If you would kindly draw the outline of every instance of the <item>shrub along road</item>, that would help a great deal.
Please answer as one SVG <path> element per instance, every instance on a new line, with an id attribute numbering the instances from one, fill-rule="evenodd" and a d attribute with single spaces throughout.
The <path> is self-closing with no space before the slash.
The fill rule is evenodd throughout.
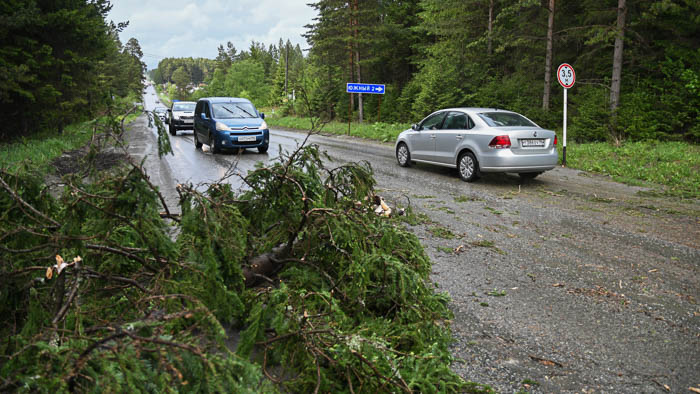
<path id="1" fill-rule="evenodd" d="M 489 175 L 470 185 L 459 180 L 454 170 L 419 165 L 408 169 L 397 166 L 392 145 L 337 137 L 312 136 L 311 141 L 325 149 L 338 166 L 348 161 L 366 160 L 373 165 L 379 193 L 394 206 L 412 208 L 406 225 L 419 236 L 434 263 L 432 281 L 452 297 L 455 370 L 466 379 L 490 385 L 499 392 L 526 390 L 534 392 L 681 392 L 700 385 L 700 307 L 696 304 L 700 295 L 700 203 L 644 194 L 644 189 L 615 183 L 607 178 L 565 168 L 555 169 L 524 185 L 515 175 Z M 146 166 L 154 182 L 158 182 L 171 206 L 176 206 L 175 183 L 215 181 L 231 169 L 245 174 L 259 161 L 275 160 L 279 148 L 291 150 L 304 139 L 304 134 L 273 129 L 269 153 L 261 155 L 253 151 L 216 155 L 194 148 L 190 131 L 170 138 L 175 154 L 158 161 L 155 135 L 142 116 L 128 130 L 134 156 L 147 155 Z"/>

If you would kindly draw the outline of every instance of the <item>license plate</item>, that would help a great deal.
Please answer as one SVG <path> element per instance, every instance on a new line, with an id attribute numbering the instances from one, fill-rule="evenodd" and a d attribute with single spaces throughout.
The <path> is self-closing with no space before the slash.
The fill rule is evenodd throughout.
<path id="1" fill-rule="evenodd" d="M 545 140 L 543 139 L 521 139 L 521 146 L 524 147 L 544 147 L 545 145 Z"/>
<path id="2" fill-rule="evenodd" d="M 256 141 L 256 136 L 239 136 L 238 138 L 238 142 L 249 142 Z"/>
<path id="3" fill-rule="evenodd" d="M 182 121 L 184 122 L 182 123 L 187 124 L 193 124 L 193 120 L 191 119 L 186 119 Z"/>

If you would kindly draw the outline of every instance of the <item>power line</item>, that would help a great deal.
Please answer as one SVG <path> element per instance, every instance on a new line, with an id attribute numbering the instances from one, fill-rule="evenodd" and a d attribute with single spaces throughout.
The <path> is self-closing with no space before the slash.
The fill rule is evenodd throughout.
<path id="1" fill-rule="evenodd" d="M 167 58 L 164 56 L 143 52 L 143 56 L 149 57 L 162 59 Z"/>

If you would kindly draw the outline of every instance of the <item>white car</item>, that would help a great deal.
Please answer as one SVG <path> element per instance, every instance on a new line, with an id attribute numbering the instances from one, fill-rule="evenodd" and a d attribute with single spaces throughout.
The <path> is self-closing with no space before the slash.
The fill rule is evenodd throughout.
<path id="1" fill-rule="evenodd" d="M 479 178 L 482 173 L 491 172 L 505 172 L 518 173 L 522 178 L 531 179 L 545 171 L 553 169 L 558 162 L 557 139 L 554 131 L 544 129 L 525 117 L 515 112 L 490 108 L 451 108 L 434 112 L 417 124 L 399 134 L 395 146 L 396 157 L 400 166 L 409 167 L 414 161 L 453 168 L 457 168 L 460 178 L 469 183 Z"/>
<path id="2" fill-rule="evenodd" d="M 194 108 L 195 110 L 196 103 L 191 101 L 175 101 L 168 110 L 168 115 L 169 131 L 171 135 L 175 136 L 178 130 L 193 130 Z"/>

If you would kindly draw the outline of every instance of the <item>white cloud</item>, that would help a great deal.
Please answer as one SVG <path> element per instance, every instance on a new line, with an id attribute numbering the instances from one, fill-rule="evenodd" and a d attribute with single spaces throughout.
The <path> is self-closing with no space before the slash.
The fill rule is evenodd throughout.
<path id="1" fill-rule="evenodd" d="M 230 41 L 239 50 L 248 49 L 252 41 L 262 42 L 265 46 L 278 43 L 280 38 L 287 40 L 306 48 L 307 44 L 302 35 L 306 30 L 304 26 L 311 23 L 316 12 L 306 4 L 308 0 L 174 0 L 113 0 L 113 7 L 108 17 L 116 23 L 128 20 L 130 25 L 119 35 L 123 44 L 131 37 L 138 39 L 144 53 L 143 61 L 147 63 L 149 69 L 154 68 L 163 57 L 196 57 L 215 58 L 217 54 L 217 46 Z"/>

